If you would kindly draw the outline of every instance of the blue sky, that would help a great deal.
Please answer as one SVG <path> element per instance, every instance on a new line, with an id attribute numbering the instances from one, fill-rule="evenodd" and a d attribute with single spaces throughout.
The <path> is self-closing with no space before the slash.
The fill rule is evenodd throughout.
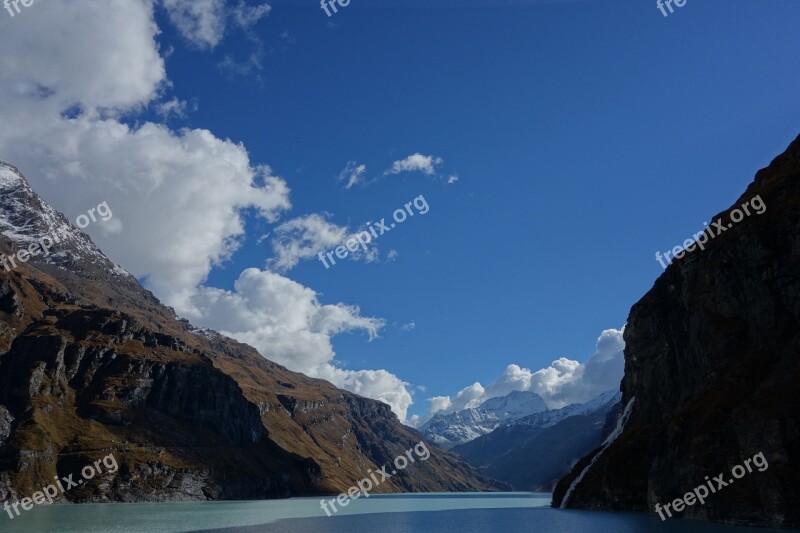
<path id="1" fill-rule="evenodd" d="M 335 339 L 336 352 L 353 367 L 384 367 L 433 394 L 451 394 L 468 384 L 496 377 L 512 361 L 537 370 L 563 355 L 583 361 L 592 353 L 600 330 L 624 325 L 631 305 L 647 291 L 662 270 L 653 255 L 680 243 L 741 194 L 756 170 L 767 164 L 799 131 L 800 62 L 796 54 L 800 5 L 787 1 L 690 2 L 665 19 L 651 2 L 577 2 L 492 8 L 366 8 L 354 1 L 330 19 L 312 10 L 277 6 L 258 30 L 273 52 L 265 57 L 261 83 L 248 79 L 225 80 L 214 65 L 220 55 L 177 54 L 168 64 L 178 95 L 199 98 L 199 108 L 188 121 L 245 142 L 254 159 L 269 163 L 293 188 L 294 213 L 330 212 L 337 224 L 359 224 L 388 214 L 416 195 L 424 194 L 432 210 L 381 238 L 380 246 L 399 250 L 398 260 L 387 264 L 343 263 L 328 271 L 313 259 L 292 270 L 292 277 L 324 294 L 326 300 L 356 302 L 366 314 L 384 317 L 391 323 L 380 339 L 367 344 L 360 335 Z M 458 173 L 460 181 L 449 186 L 422 175 L 384 178 L 367 187 L 344 191 L 335 176 L 352 159 L 378 174 L 393 161 L 415 152 L 441 156 L 447 173 Z M 264 262 L 269 250 L 250 239 L 234 263 L 239 267 Z M 240 267 L 215 270 L 211 279 L 218 287 L 230 284 Z M 394 326 L 414 321 L 416 329 L 407 333 Z M 240 44 L 229 53 L 246 55 L 247 42 Z M 277 37 L 288 30 L 291 45 Z"/>
<path id="2" fill-rule="evenodd" d="M 493 2 L 434 3 L 354 0 L 329 19 L 315 2 L 274 3 L 269 13 L 250 27 L 230 27 L 214 47 L 193 44 L 161 5 L 156 8 L 157 40 L 170 84 L 158 97 L 186 102 L 186 114 L 163 121 L 172 131 L 205 129 L 245 147 L 252 165 L 265 164 L 291 188 L 291 207 L 272 223 L 249 210 L 237 253 L 211 269 L 205 285 L 231 291 L 245 268 L 266 269 L 273 252 L 268 238 L 281 222 L 324 212 L 328 222 L 353 229 L 386 216 L 421 194 L 431 208 L 378 239 L 379 260 L 371 263 L 344 261 L 327 271 L 317 259 L 304 260 L 281 274 L 317 292 L 322 303 L 358 305 L 362 316 L 386 320 L 377 340 L 358 329 L 332 337 L 338 366 L 352 370 L 383 368 L 410 384 L 415 400 L 408 414 L 424 415 L 429 396 L 450 396 L 476 381 L 491 383 L 512 363 L 536 371 L 562 356 L 584 363 L 594 352 L 601 331 L 624 326 L 631 305 L 643 296 L 663 270 L 653 255 L 681 243 L 740 195 L 757 170 L 770 162 L 800 131 L 800 60 L 798 56 L 800 7 L 796 0 L 693 0 L 664 18 L 653 1 Z M 434 176 L 419 172 L 383 175 L 392 163 L 416 153 L 442 158 Z M 367 182 L 345 189 L 338 176 L 350 160 L 366 166 Z M 119 118 L 131 127 L 159 119 L 153 106 Z"/>

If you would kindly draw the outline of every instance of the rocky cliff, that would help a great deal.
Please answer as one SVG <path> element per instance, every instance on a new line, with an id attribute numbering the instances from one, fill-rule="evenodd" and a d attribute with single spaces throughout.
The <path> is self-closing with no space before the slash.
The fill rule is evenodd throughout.
<path id="1" fill-rule="evenodd" d="M 420 434 L 401 424 L 387 405 L 336 388 L 329 383 L 294 373 L 261 357 L 254 349 L 210 331 L 201 331 L 180 320 L 124 270 L 110 262 L 87 238 L 39 198 L 16 169 L 0 162 L 0 252 L 9 255 L 48 234 L 61 236 L 51 255 L 35 257 L 11 270 L 0 268 L 0 500 L 18 500 L 52 482 L 54 476 L 68 476 L 112 453 L 119 464 L 119 472 L 73 489 L 59 498 L 71 501 L 169 501 L 219 499 L 251 499 L 341 492 L 422 440 Z M 496 490 L 497 484 L 454 456 L 431 446 L 431 458 L 413 465 L 379 485 L 373 492 Z"/>
<path id="2" fill-rule="evenodd" d="M 800 528 L 800 263 L 800 137 L 768 167 L 758 172 L 755 180 L 729 210 L 715 216 L 726 230 L 707 243 L 705 251 L 697 250 L 674 262 L 632 309 L 625 332 L 625 377 L 621 385 L 624 406 L 635 399 L 621 435 L 597 457 L 588 455 L 558 484 L 553 505 L 560 506 L 569 487 L 575 485 L 566 507 L 654 512 L 655 503 L 667 504 L 723 472 L 726 485 L 710 495 L 704 505 L 691 505 L 676 516 L 734 524 Z M 755 469 L 733 483 L 732 468 L 761 452 L 770 465 L 763 472 Z M 759 195 L 768 209 L 761 215 L 752 215 L 735 224 L 731 219 L 732 211 Z M 582 471 L 585 475 L 578 484 L 573 483 Z"/>

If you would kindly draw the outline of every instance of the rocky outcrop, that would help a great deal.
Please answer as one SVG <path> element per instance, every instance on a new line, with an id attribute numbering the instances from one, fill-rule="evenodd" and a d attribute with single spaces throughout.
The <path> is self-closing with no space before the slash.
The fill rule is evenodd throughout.
<path id="1" fill-rule="evenodd" d="M 622 383 L 623 405 L 635 398 L 632 414 L 620 437 L 598 458 L 566 502 L 567 507 L 645 511 L 653 512 L 656 503 L 669 503 L 721 473 L 728 482 L 733 468 L 761 452 L 770 465 L 763 471 L 754 470 L 710 496 L 704 505 L 692 505 L 678 516 L 733 524 L 800 528 L 800 354 L 800 138 L 761 172 L 732 208 L 714 217 L 727 229 L 707 244 L 705 251 L 697 250 L 674 262 L 631 311 L 625 333 L 625 376 Z M 761 215 L 750 215 L 734 225 L 730 211 L 759 195 L 768 209 Z M 567 489 L 593 457 L 590 453 L 560 483 L 554 495 L 554 506 L 559 506 Z"/>

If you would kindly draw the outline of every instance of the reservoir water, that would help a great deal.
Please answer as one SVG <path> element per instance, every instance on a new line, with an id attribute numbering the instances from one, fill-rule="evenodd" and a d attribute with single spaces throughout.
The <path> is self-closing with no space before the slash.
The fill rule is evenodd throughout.
<path id="1" fill-rule="evenodd" d="M 551 495 L 530 493 L 456 494 L 432 494 L 377 495 L 354 501 L 330 518 L 320 508 L 320 498 L 294 498 L 285 500 L 189 503 L 53 505 L 35 508 L 11 520 L 5 512 L 0 518 L 0 533 L 55 533 L 162 533 L 203 531 L 221 533 L 476 533 L 496 532 L 501 533 L 529 532 L 544 533 L 766 533 L 773 530 L 726 526 L 674 519 L 665 521 L 642 514 L 596 512 L 554 509 L 550 508 Z"/>

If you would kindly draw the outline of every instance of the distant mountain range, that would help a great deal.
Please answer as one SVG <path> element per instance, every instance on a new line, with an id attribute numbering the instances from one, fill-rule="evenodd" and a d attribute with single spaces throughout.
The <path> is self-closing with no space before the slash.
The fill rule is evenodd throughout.
<path id="1" fill-rule="evenodd" d="M 549 409 L 540 395 L 529 391 L 515 391 L 505 396 L 489 399 L 477 407 L 435 415 L 419 428 L 428 440 L 453 451 L 470 463 L 481 468 L 491 477 L 511 484 L 516 490 L 531 491 L 550 491 L 558 480 L 566 474 L 578 459 L 600 444 L 607 415 L 620 401 L 621 392 L 609 391 L 584 404 L 574 404 L 558 409 Z"/>
<path id="2" fill-rule="evenodd" d="M 584 404 L 573 404 L 560 409 L 544 411 L 506 422 L 489 433 L 463 444 L 453 447 L 453 451 L 472 464 L 481 467 L 492 477 L 510 483 L 516 490 L 531 491 L 551 491 L 559 479 L 567 474 L 576 461 L 600 444 L 607 416 L 620 401 L 621 392 L 609 391 Z"/>
<path id="3" fill-rule="evenodd" d="M 483 435 L 490 433 L 502 424 L 511 422 L 532 414 L 547 411 L 547 406 L 542 398 L 538 394 L 527 391 L 514 391 L 506 396 L 490 399 L 475 408 L 469 408 L 445 414 L 437 414 L 419 428 L 427 439 L 446 449 L 468 442 Z"/>
<path id="4" fill-rule="evenodd" d="M 0 161 L 0 253 L 11 256 L 51 235 L 58 241 L 49 255 L 37 254 L 11 268 L 0 268 L 0 501 L 17 501 L 60 477 L 70 476 L 100 457 L 113 454 L 120 466 L 117 475 L 67 491 L 58 502 L 229 500 L 340 493 L 420 441 L 423 435 L 401 424 L 388 405 L 337 388 L 327 382 L 306 377 L 263 358 L 255 349 L 209 330 L 197 330 L 140 286 L 136 278 L 109 260 L 90 239 L 39 197 L 16 168 Z M 451 454 L 432 446 L 430 459 L 382 482 L 376 492 L 486 491 L 507 488 Z"/>

